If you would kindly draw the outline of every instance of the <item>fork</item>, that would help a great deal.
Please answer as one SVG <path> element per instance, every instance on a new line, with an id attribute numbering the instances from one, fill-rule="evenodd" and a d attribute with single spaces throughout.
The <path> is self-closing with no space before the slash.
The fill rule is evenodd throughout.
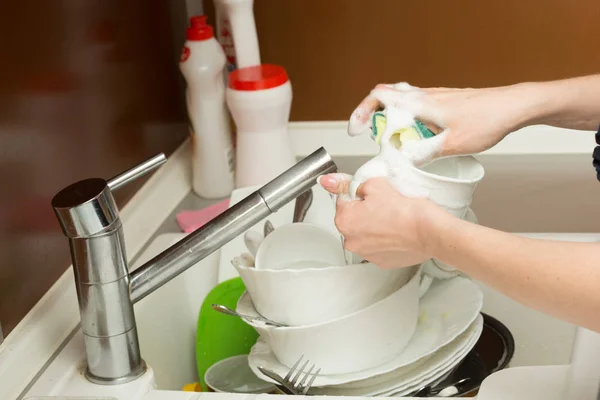
<path id="1" fill-rule="evenodd" d="M 259 370 L 265 375 L 279 383 L 295 395 L 306 395 L 322 369 L 318 368 L 313 374 L 313 371 L 317 365 L 313 364 L 307 372 L 304 372 L 309 363 L 307 359 L 299 369 L 298 367 L 305 356 L 301 356 L 289 371 L 283 379 L 277 374 L 263 367 L 258 367 Z"/>

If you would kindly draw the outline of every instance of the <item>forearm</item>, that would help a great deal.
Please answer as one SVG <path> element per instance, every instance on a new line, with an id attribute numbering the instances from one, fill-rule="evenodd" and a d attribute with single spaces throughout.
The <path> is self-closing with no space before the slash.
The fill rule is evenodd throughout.
<path id="1" fill-rule="evenodd" d="M 600 258 L 600 244 L 588 243 L 578 243 L 536 240 L 502 232 L 460 220 L 445 214 L 432 223 L 429 234 L 431 246 L 430 250 L 434 257 L 456 268 L 528 306 L 593 330 L 600 331 L 600 267 L 597 262 Z"/>
<path id="2" fill-rule="evenodd" d="M 521 98 L 524 103 L 524 113 L 523 126 L 527 125 L 540 124 L 572 129 L 591 130 L 596 130 L 600 124 L 600 74 L 588 76 L 547 82 L 524 83 L 513 87 L 515 98 Z"/>

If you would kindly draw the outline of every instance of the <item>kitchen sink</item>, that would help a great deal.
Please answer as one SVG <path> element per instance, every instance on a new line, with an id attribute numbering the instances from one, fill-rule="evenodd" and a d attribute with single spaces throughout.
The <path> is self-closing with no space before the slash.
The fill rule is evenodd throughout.
<path id="1" fill-rule="evenodd" d="M 204 298 L 218 282 L 219 252 L 200 262 L 135 305 L 135 312 L 142 354 L 149 367 L 148 372 L 135 381 L 115 386 L 100 386 L 88 382 L 81 372 L 85 366 L 83 340 L 80 330 L 76 327 L 23 393 L 20 398 L 42 399 L 79 400 L 76 396 L 86 395 L 85 400 L 139 400 L 190 400 L 208 396 L 218 398 L 242 398 L 238 395 L 222 394 L 201 394 L 181 391 L 183 385 L 197 381 L 195 354 L 195 333 L 199 308 Z M 564 365 L 569 363 L 576 327 L 521 305 L 485 285 L 480 284 L 484 294 L 484 312 L 504 323 L 515 337 L 515 353 L 509 367 L 520 367 Z M 479 157 L 486 168 L 489 178 L 483 182 L 474 203 L 474 209 L 481 223 L 501 228 L 509 227 L 512 214 L 513 227 L 524 228 L 528 220 L 531 228 L 524 235 L 536 238 L 600 242 L 600 233 L 592 232 L 587 221 L 585 227 L 591 232 L 576 232 L 577 221 L 560 221 L 556 208 L 547 211 L 549 218 L 544 218 L 544 209 L 524 222 L 523 211 L 500 209 L 502 203 L 491 203 L 496 190 L 506 197 L 509 179 L 500 173 L 503 167 L 511 177 L 515 172 L 515 163 L 527 164 L 527 156 L 511 159 L 511 166 L 505 168 L 497 156 Z M 189 191 L 189 182 L 187 192 L 170 212 L 164 216 L 143 246 L 139 246 L 130 265 L 135 268 L 183 237 L 175 221 L 175 215 L 181 210 L 205 207 L 215 202 L 199 198 Z M 558 182 L 564 182 L 558 171 L 551 181 L 544 178 L 538 189 L 532 189 L 527 180 L 516 185 L 514 196 L 528 196 L 526 204 L 543 203 L 547 198 L 547 192 L 556 188 Z M 359 157 L 343 157 L 335 160 L 342 171 L 352 172 L 367 159 Z M 554 226 L 570 233 L 539 233 L 544 229 Z M 548 171 L 534 170 L 534 178 Z M 568 175 L 574 172 L 563 168 L 562 173 Z M 524 229 L 512 229 L 520 233 Z"/>

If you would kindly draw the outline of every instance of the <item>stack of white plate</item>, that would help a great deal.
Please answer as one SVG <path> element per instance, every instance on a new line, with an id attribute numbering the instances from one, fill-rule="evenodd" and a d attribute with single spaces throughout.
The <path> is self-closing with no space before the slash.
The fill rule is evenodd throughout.
<path id="1" fill-rule="evenodd" d="M 373 396 L 406 396 L 437 381 L 455 368 L 475 345 L 483 329 L 483 319 L 480 313 L 484 297 L 477 285 L 468 278 L 461 276 L 435 281 L 420 299 L 415 298 L 421 269 L 417 267 L 400 271 L 378 271 L 364 264 L 359 264 L 348 270 L 343 267 L 331 267 L 320 269 L 270 271 L 247 268 L 242 278 L 256 299 L 258 308 L 247 291 L 238 302 L 237 311 L 241 314 L 266 318 L 292 326 L 280 328 L 267 327 L 248 321 L 261 335 L 248 357 L 249 365 L 256 375 L 266 381 L 271 381 L 258 370 L 259 365 L 284 377 L 301 354 L 323 370 L 314 381 L 310 394 L 322 395 Z M 349 312 L 340 313 L 325 320 L 299 323 L 291 318 L 280 318 L 282 309 L 299 319 L 292 311 L 304 313 L 310 320 L 319 306 L 330 313 L 344 305 L 347 298 L 355 301 L 382 278 L 384 274 L 402 274 L 388 278 L 404 285 Z M 330 196 L 321 188 L 315 187 L 314 200 L 305 220 L 324 228 L 333 234 L 338 233 L 333 222 L 334 211 Z M 231 260 L 248 251 L 241 235 L 221 250 L 220 281 L 236 276 L 245 267 L 232 267 Z M 290 223 L 293 204 L 268 217 L 276 228 Z M 250 193 L 253 187 L 233 192 L 232 205 Z M 279 314 L 265 307 L 265 298 L 272 300 L 273 308 L 279 309 Z M 365 275 L 357 283 L 352 280 Z M 257 230 L 262 229 L 262 221 Z"/>
<path id="2" fill-rule="evenodd" d="M 482 305 L 482 294 L 476 284 L 467 278 L 457 277 L 451 279 L 435 282 L 421 300 L 419 307 L 419 318 L 416 330 L 406 348 L 393 359 L 379 366 L 352 373 L 335 375 L 318 375 L 309 394 L 322 395 L 353 396 L 405 396 L 433 383 L 454 369 L 464 358 L 475 345 L 481 334 L 483 327 L 483 319 L 480 313 Z M 269 380 L 257 370 L 258 365 L 271 370 L 283 376 L 290 370 L 278 361 L 264 339 L 260 338 L 249 355 L 249 364 L 253 371 L 262 379 Z M 238 305 L 238 312 L 249 312 L 245 303 L 252 300 L 245 294 Z"/>

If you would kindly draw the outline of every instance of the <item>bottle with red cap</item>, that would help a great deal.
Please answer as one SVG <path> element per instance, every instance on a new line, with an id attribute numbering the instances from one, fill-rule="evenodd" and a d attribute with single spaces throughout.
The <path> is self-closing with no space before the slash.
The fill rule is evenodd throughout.
<path id="1" fill-rule="evenodd" d="M 192 146 L 192 186 L 195 193 L 204 198 L 222 198 L 230 195 L 234 187 L 235 156 L 232 144 L 231 129 L 225 98 L 224 70 L 226 63 L 226 57 L 220 45 L 214 37 L 213 28 L 206 23 L 207 16 L 192 16 L 190 26 L 186 31 L 186 41 L 180 57 L 180 69 L 187 83 L 186 98 Z"/>
<path id="2" fill-rule="evenodd" d="M 263 64 L 250 67 L 236 69 L 229 74 L 229 81 L 227 91 L 227 104 L 236 126 L 236 187 L 242 187 L 262 185 L 266 183 L 294 165 L 296 161 L 288 131 L 288 123 L 292 99 L 292 89 L 286 70 L 279 65 Z"/>

